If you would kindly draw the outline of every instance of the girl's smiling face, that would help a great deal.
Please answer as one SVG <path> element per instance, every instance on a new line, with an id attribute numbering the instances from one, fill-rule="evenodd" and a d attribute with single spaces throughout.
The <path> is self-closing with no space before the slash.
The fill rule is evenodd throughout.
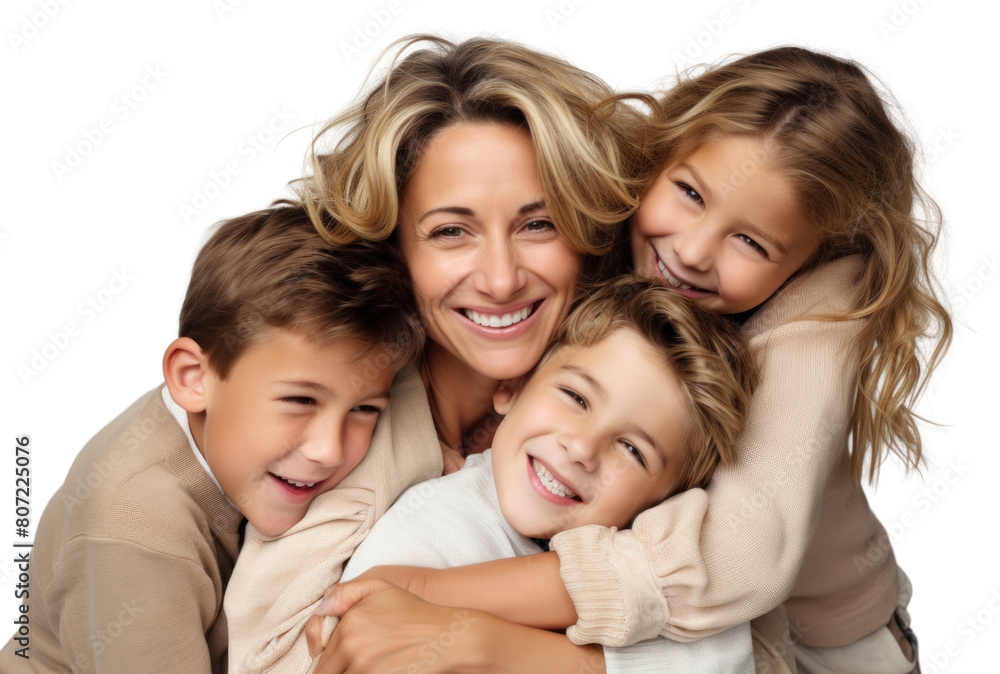
<path id="1" fill-rule="evenodd" d="M 535 152 L 529 133 L 512 125 L 489 123 L 458 123 L 442 129 L 429 142 L 404 191 L 398 235 L 431 348 L 439 347 L 472 372 L 498 381 L 523 375 L 535 365 L 571 305 L 582 259 L 554 226 L 537 173 Z"/>
<path id="2" fill-rule="evenodd" d="M 630 224 L 634 267 L 637 274 L 654 277 L 713 311 L 728 314 L 744 312 L 762 303 L 808 260 L 818 246 L 818 235 L 800 213 L 791 181 L 769 165 L 766 143 L 749 137 L 731 135 L 702 145 L 687 157 L 665 169 L 643 199 Z"/>

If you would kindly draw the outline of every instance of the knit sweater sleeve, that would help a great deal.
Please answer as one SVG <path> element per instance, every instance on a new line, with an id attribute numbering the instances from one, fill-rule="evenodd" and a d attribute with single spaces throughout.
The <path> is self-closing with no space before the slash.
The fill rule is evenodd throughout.
<path id="1" fill-rule="evenodd" d="M 862 321 L 791 320 L 768 328 L 750 339 L 763 367 L 763 379 L 753 398 L 747 426 L 739 442 L 737 463 L 718 470 L 707 490 L 695 489 L 678 495 L 639 515 L 629 531 L 590 526 L 557 534 L 551 545 L 559 555 L 562 579 L 576 606 L 579 621 L 566 632 L 574 642 L 618 646 L 662 635 L 681 640 L 696 639 L 765 614 L 789 597 L 812 537 L 827 482 L 845 450 L 855 394 L 857 363 L 849 348 Z"/>
<path id="2" fill-rule="evenodd" d="M 128 540 L 78 535 L 64 546 L 54 564 L 55 580 L 45 591 L 44 611 L 65 657 L 75 672 L 128 671 L 159 671 L 166 662 L 177 671 L 207 674 L 213 670 L 206 634 L 217 618 L 217 599 L 222 589 L 205 569 L 205 558 L 212 553 L 203 545 L 186 556 L 172 551 L 159 550 Z"/>

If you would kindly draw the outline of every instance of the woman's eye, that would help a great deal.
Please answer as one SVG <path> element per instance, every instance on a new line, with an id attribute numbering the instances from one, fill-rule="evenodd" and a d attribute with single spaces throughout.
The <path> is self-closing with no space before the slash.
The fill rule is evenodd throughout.
<path id="1" fill-rule="evenodd" d="M 292 396 L 288 397 L 282 398 L 283 401 L 298 405 L 303 405 L 308 406 L 315 405 L 315 400 L 309 397 L 299 396 Z"/>
<path id="2" fill-rule="evenodd" d="M 633 455 L 640 464 L 644 467 L 646 467 L 646 463 L 644 459 L 640 450 L 632 444 L 625 440 L 621 441 L 627 451 Z"/>
<path id="3" fill-rule="evenodd" d="M 432 238 L 456 238 L 462 235 L 463 231 L 460 227 L 454 226 L 444 226 L 437 229 L 433 230 L 430 236 Z"/>
<path id="4" fill-rule="evenodd" d="M 694 189 L 688 185 L 684 183 L 677 183 L 682 192 L 691 200 L 698 204 L 703 204 L 703 200 L 699 193 Z"/>
<path id="5" fill-rule="evenodd" d="M 569 389 L 560 389 L 565 395 L 582 407 L 586 409 L 587 405 L 586 400 L 581 396 L 575 392 Z"/>
<path id="6" fill-rule="evenodd" d="M 540 220 L 532 220 L 525 225 L 525 229 L 530 232 L 542 232 L 556 229 L 553 223 L 547 220 L 538 219 Z"/>
<path id="7" fill-rule="evenodd" d="M 761 246 L 752 238 L 744 234 L 738 234 L 737 238 L 742 241 L 747 245 L 760 254 L 765 257 L 767 257 L 767 253 L 765 249 Z"/>

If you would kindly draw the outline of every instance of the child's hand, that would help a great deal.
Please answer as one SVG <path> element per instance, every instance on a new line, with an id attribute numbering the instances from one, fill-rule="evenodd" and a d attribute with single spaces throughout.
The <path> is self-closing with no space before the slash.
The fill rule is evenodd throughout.
<path id="1" fill-rule="evenodd" d="M 441 607 L 427 602 L 379 578 L 357 579 L 336 587 L 331 594 L 338 610 L 349 603 L 353 606 L 344 616 L 334 633 L 317 666 L 316 674 L 340 674 L 347 671 L 358 671 L 371 673 L 409 671 L 418 662 L 426 672 L 454 671 L 455 667 L 466 663 L 467 658 L 478 658 L 481 651 L 472 635 L 481 619 L 490 617 L 473 610 Z M 346 600 L 339 604 L 341 593 Z"/>
<path id="2" fill-rule="evenodd" d="M 352 580 L 337 584 L 328 589 L 315 612 L 318 616 L 341 616 L 349 609 L 376 590 L 384 587 L 383 583 L 395 586 L 426 599 L 432 598 L 425 596 L 429 588 L 428 577 L 435 570 L 419 567 L 392 565 L 374 566 Z"/>

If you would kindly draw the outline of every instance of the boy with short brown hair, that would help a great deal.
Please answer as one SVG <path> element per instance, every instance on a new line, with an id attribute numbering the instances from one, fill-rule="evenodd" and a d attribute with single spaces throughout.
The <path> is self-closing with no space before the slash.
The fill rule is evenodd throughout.
<path id="1" fill-rule="evenodd" d="M 25 650 L 13 638 L 0 653 L 0 669 L 36 671 L 138 671 L 227 672 L 227 624 L 221 601 L 239 549 L 243 517 L 267 534 L 281 534 L 300 520 L 315 497 L 337 486 L 367 455 L 375 425 L 388 403 L 394 375 L 421 353 L 423 334 L 403 264 L 390 246 L 362 243 L 336 247 L 322 240 L 302 207 L 286 203 L 221 223 L 198 255 L 181 313 L 179 337 L 169 345 L 163 358 L 164 384 L 143 396 L 85 445 L 39 522 L 32 559 L 31 642 Z M 391 462 L 401 488 L 440 472 L 440 450 L 435 446 L 400 458 L 385 450 L 391 439 L 376 440 L 363 466 L 378 474 Z M 97 485 L 83 497 L 73 490 L 78 480 Z"/>

